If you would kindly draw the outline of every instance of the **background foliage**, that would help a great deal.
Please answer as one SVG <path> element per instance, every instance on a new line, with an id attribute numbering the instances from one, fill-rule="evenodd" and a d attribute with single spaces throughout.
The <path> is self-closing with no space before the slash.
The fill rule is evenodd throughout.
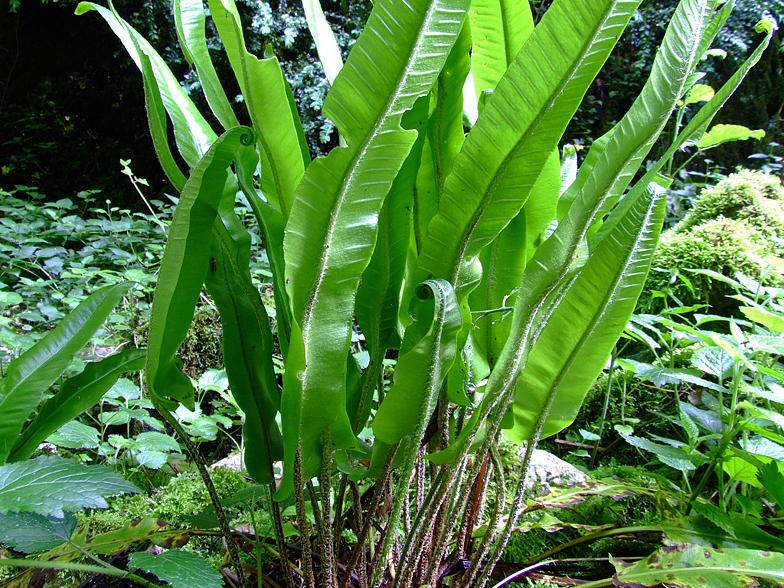
<path id="1" fill-rule="evenodd" d="M 0 187 L 9 191 L 16 185 L 36 186 L 53 201 L 89 189 L 109 191 L 122 207 L 139 210 L 140 202 L 118 170 L 117 159 L 132 158 L 135 172 L 148 180 L 155 198 L 171 190 L 151 150 L 143 99 L 138 90 L 138 73 L 111 33 L 97 24 L 94 15 L 78 20 L 72 14 L 75 3 L 67 0 L 56 2 L 0 0 L 0 145 Z M 279 58 L 293 90 L 313 156 L 325 154 L 338 142 L 334 126 L 319 114 L 328 87 L 298 0 L 242 0 L 238 4 L 251 51 L 259 56 L 268 46 Z M 592 87 L 565 135 L 565 141 L 589 145 L 623 116 L 645 81 L 676 0 L 646 0 Z M 765 140 L 729 143 L 711 152 L 710 159 L 731 171 L 736 165 L 763 164 L 765 160 L 746 161 L 754 152 L 781 156 L 784 142 L 781 114 L 784 103 L 780 30 L 755 70 L 715 122 L 737 122 L 767 131 Z M 114 6 L 154 45 L 197 102 L 202 99 L 196 78 L 178 49 L 170 4 L 167 0 L 119 0 Z M 726 60 L 712 59 L 705 63 L 706 82 L 718 88 L 754 48 L 753 26 L 767 10 L 780 21 L 784 18 L 784 0 L 739 0 L 728 24 L 716 44 L 728 52 Z M 370 0 L 327 0 L 322 3 L 344 57 L 358 35 L 371 7 Z M 231 95 L 234 81 L 209 20 L 208 40 L 220 79 Z M 235 100 L 233 107 L 241 123 L 248 123 L 245 105 Z M 543 14 L 550 2 L 536 2 L 535 14 Z M 117 124 L 121 112 L 123 125 Z"/>

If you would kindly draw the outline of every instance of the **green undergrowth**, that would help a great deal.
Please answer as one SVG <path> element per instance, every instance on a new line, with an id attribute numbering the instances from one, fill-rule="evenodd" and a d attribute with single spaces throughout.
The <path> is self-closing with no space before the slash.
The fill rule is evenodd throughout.
<path id="1" fill-rule="evenodd" d="M 212 505 L 209 496 L 202 480 L 197 471 L 186 471 L 173 476 L 159 488 L 149 493 L 120 496 L 110 501 L 107 509 L 93 509 L 80 515 L 80 524 L 89 526 L 91 534 L 97 534 L 120 528 L 128 522 L 139 518 L 154 517 L 165 521 L 175 528 L 189 527 L 185 517 L 202 512 Z M 249 485 L 242 473 L 231 468 L 213 468 L 210 473 L 218 495 L 222 498 L 227 498 Z"/>
<path id="2" fill-rule="evenodd" d="M 701 191 L 693 207 L 677 225 L 662 234 L 652 265 L 653 269 L 638 303 L 638 310 L 649 312 L 660 308 L 662 303 L 656 292 L 670 292 L 685 305 L 704 303 L 711 305 L 716 313 L 730 312 L 738 307 L 725 297 L 733 291 L 723 282 L 687 271 L 694 268 L 711 270 L 732 277 L 739 272 L 759 280 L 763 270 L 762 259 L 770 255 L 783 256 L 784 248 L 784 187 L 776 176 L 749 170 L 742 170 Z M 768 275 L 768 284 L 779 286 L 782 282 L 778 276 Z M 673 276 L 686 273 L 686 279 L 673 280 Z"/>
<path id="3" fill-rule="evenodd" d="M 618 500 L 604 496 L 592 496 L 568 508 L 558 508 L 536 511 L 522 516 L 517 526 L 523 527 L 527 523 L 552 523 L 557 521 L 570 525 L 587 525 L 592 526 L 613 525 L 625 527 L 655 524 L 659 519 L 654 501 L 642 496 L 632 496 Z M 552 532 L 539 528 L 525 531 L 518 530 L 514 532 L 502 558 L 504 562 L 522 564 L 550 550 L 587 534 L 584 529 L 568 528 Z M 617 557 L 631 557 L 648 555 L 658 547 L 658 537 L 652 537 L 650 542 L 609 537 L 588 542 L 565 550 L 548 559 L 606 559 L 611 554 Z M 652 488 L 655 482 L 642 467 L 619 465 L 612 467 L 605 467 L 590 472 L 593 479 L 601 479 L 613 477 L 631 484 Z M 576 566 L 583 568 L 573 574 L 568 572 L 553 574 L 576 576 L 593 573 L 609 572 L 608 562 L 585 562 Z M 548 574 L 547 568 L 542 568 L 539 573 Z"/>
<path id="4" fill-rule="evenodd" d="M 106 323 L 74 361 L 70 373 L 80 372 L 84 364 L 124 346 L 145 347 L 152 294 L 166 238 L 164 231 L 171 219 L 176 201 L 164 202 L 152 199 L 148 213 L 133 212 L 113 205 L 112 199 L 95 190 L 82 191 L 72 197 L 51 202 L 34 187 L 18 186 L 12 190 L 0 190 L 0 356 L 0 364 L 7 363 L 33 345 L 55 324 L 89 295 L 104 286 L 131 281 L 137 286 L 114 310 Z M 179 356 L 188 375 L 196 379 L 207 370 L 223 368 L 220 318 L 205 291 Z M 253 232 L 254 242 L 251 271 L 254 282 L 264 292 L 271 275 L 266 254 Z M 271 309 L 273 305 L 271 290 L 264 295 L 263 303 Z M 241 219 L 250 214 L 240 204 L 238 211 Z"/>

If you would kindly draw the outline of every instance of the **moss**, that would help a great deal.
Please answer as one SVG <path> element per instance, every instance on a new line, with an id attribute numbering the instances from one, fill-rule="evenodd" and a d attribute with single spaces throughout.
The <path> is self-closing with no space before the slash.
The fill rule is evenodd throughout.
<path id="1" fill-rule="evenodd" d="M 743 170 L 724 179 L 715 186 L 704 189 L 694 207 L 684 219 L 672 231 L 676 233 L 683 233 L 694 227 L 708 222 L 721 216 L 742 221 L 764 236 L 784 237 L 784 211 L 781 206 L 784 199 L 784 190 L 778 178 L 759 172 L 748 170 Z"/>
<path id="2" fill-rule="evenodd" d="M 713 313 L 732 312 L 737 305 L 725 297 L 734 293 L 728 284 L 693 273 L 686 274 L 694 289 L 694 293 L 681 279 L 670 285 L 672 273 L 692 268 L 709 269 L 730 277 L 743 273 L 757 279 L 761 278 L 763 269 L 758 260 L 770 255 L 782 256 L 784 250 L 784 190 L 778 178 L 754 171 L 745 170 L 727 177 L 715 186 L 702 191 L 693 209 L 679 224 L 662 235 L 651 267 L 665 271 L 652 271 L 640 299 L 638 310 L 652 312 L 660 310 L 661 303 L 651 297 L 653 291 L 669 291 L 686 305 L 703 303 L 711 305 Z M 769 284 L 780 285 L 781 277 L 769 278 Z"/>
<path id="3" fill-rule="evenodd" d="M 178 352 L 178 357 L 183 361 L 183 372 L 195 379 L 205 372 L 211 369 L 222 369 L 224 365 L 222 347 L 222 332 L 219 313 L 211 306 L 200 306 L 196 311 L 191 325 L 184 341 Z M 146 347 L 149 328 L 149 322 L 143 322 L 138 325 L 135 337 L 136 346 L 141 347 Z"/>
<path id="4" fill-rule="evenodd" d="M 92 535 L 119 528 L 131 520 L 143 517 L 155 517 L 166 521 L 176 527 L 186 526 L 183 516 L 201 512 L 211 505 L 206 488 L 197 472 L 186 472 L 170 479 L 168 483 L 151 495 L 143 494 L 121 496 L 112 501 L 107 509 L 90 511 L 80 516 L 82 523 L 89 524 Z M 222 498 L 229 497 L 249 484 L 240 472 L 226 468 L 214 468 L 210 473 L 218 495 Z"/>
<path id="5" fill-rule="evenodd" d="M 223 365 L 222 338 L 222 332 L 219 313 L 210 306 L 204 306 L 197 310 L 185 340 L 178 355 L 183 362 L 183 371 L 194 378 L 211 369 L 221 369 Z"/>

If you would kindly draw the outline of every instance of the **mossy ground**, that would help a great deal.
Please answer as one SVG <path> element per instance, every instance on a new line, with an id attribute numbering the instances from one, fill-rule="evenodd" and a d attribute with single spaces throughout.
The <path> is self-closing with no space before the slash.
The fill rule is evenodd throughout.
<path id="1" fill-rule="evenodd" d="M 655 312 L 662 309 L 661 299 L 652 296 L 654 291 L 670 292 L 686 306 L 702 303 L 710 304 L 714 313 L 732 312 L 734 303 L 726 298 L 728 294 L 733 294 L 730 287 L 722 282 L 688 271 L 693 268 L 708 269 L 733 278 L 739 272 L 760 280 L 764 267 L 759 261 L 770 255 L 782 256 L 784 252 L 784 188 L 778 178 L 755 171 L 743 170 L 702 191 L 693 208 L 681 222 L 671 229 L 663 233 L 652 264 L 653 268 L 640 299 L 638 309 L 643 312 Z M 669 283 L 676 272 L 684 272 L 694 291 L 682 280 Z M 779 284 L 781 277 L 772 277 L 773 283 Z"/>
<path id="2" fill-rule="evenodd" d="M 202 480 L 196 471 L 187 471 L 171 477 L 166 484 L 149 494 L 123 495 L 111 501 L 107 509 L 95 509 L 79 515 L 80 523 L 89 526 L 92 535 L 120 528 L 130 520 L 145 517 L 155 517 L 165 521 L 175 527 L 187 526 L 184 516 L 199 513 L 211 506 L 209 496 Z M 222 498 L 227 498 L 250 484 L 240 472 L 226 468 L 216 468 L 210 471 L 217 494 Z"/>

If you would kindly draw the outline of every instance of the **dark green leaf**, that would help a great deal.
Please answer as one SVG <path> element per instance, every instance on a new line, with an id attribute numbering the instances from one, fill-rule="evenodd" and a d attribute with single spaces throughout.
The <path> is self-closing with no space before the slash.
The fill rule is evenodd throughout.
<path id="1" fill-rule="evenodd" d="M 75 516 L 67 512 L 63 518 L 48 517 L 31 512 L 11 512 L 0 515 L 0 542 L 13 549 L 26 553 L 31 553 L 53 549 L 70 538 L 75 530 L 77 521 Z"/>
<path id="2" fill-rule="evenodd" d="M 771 461 L 763 466 L 759 471 L 758 476 L 759 481 L 763 487 L 768 491 L 778 505 L 780 510 L 784 510 L 784 478 L 776 461 Z"/>
<path id="3" fill-rule="evenodd" d="M 0 513 L 11 511 L 30 511 L 46 516 L 64 517 L 64 511 L 76 511 L 85 508 L 107 508 L 105 497 L 128 493 L 140 492 L 138 488 L 108 468 L 101 466 L 86 466 L 75 461 L 53 456 L 41 456 L 34 459 L 0 466 Z"/>
<path id="4" fill-rule="evenodd" d="M 151 310 L 146 371 L 147 386 L 150 393 L 161 398 L 173 398 L 192 408 L 194 391 L 190 380 L 176 366 L 175 357 L 189 329 L 197 301 L 209 267 L 210 251 L 210 236 L 215 222 L 227 177 L 227 168 L 241 149 L 255 143 L 255 133 L 247 127 L 238 127 L 226 132 L 210 148 L 195 168 L 182 191 L 171 225 Z"/>
<path id="5" fill-rule="evenodd" d="M 142 370 L 145 359 L 145 350 L 127 349 L 100 361 L 88 363 L 81 373 L 63 382 L 57 394 L 45 402 L 33 420 L 15 442 L 8 458 L 9 462 L 25 460 L 29 458 L 43 440 L 53 432 L 99 402 L 101 398 L 115 383 L 120 375 L 127 372 Z M 87 440 L 84 436 L 80 435 L 83 441 Z M 61 445 L 65 447 L 78 448 L 67 445 Z"/>
<path id="6" fill-rule="evenodd" d="M 152 573 L 175 588 L 221 588 L 223 584 L 222 576 L 216 571 L 212 565 L 198 554 L 176 550 L 171 550 L 158 555 L 143 553 L 132 553 L 129 558 L 129 566 L 141 569 L 144 571 Z"/>
<path id="7" fill-rule="evenodd" d="M 103 323 L 119 301 L 132 287 L 133 283 L 121 283 L 98 290 L 80 304 L 40 341 L 8 366 L 6 376 L 0 383 L 0 439 L 0 464 L 5 462 L 18 436 L 30 414 L 40 402 L 44 393 L 60 376 L 70 363 L 73 355 L 83 347 Z M 50 429 L 44 436 L 54 429 Z"/>
<path id="8" fill-rule="evenodd" d="M 253 285 L 248 269 L 251 239 L 231 207 L 222 207 L 220 213 L 222 223 L 214 231 L 212 249 L 212 265 L 207 275 L 206 284 L 220 313 L 223 333 L 223 347 L 226 370 L 233 396 L 245 415 L 243 434 L 246 444 L 245 464 L 251 476 L 259 483 L 270 483 L 273 479 L 272 462 L 282 458 L 282 439 L 276 418 L 280 405 L 280 390 L 275 376 L 272 356 L 275 344 L 266 312 Z"/>

